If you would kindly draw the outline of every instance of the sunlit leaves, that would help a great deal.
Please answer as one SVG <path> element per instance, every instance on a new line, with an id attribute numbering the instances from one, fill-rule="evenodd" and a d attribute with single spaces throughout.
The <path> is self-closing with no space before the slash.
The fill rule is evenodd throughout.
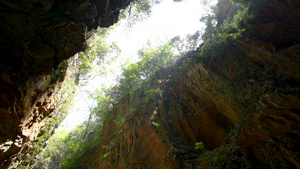
<path id="1" fill-rule="evenodd" d="M 85 127 L 84 125 L 80 125 L 71 131 L 65 129 L 61 129 L 57 130 L 53 137 L 48 141 L 49 143 L 47 147 L 41 157 L 39 162 L 36 164 L 34 168 L 70 168 L 74 166 L 76 158 L 75 157 L 80 145 L 80 143 L 82 140 L 83 134 L 81 134 L 85 131 Z M 83 146 L 87 146 L 89 145 L 85 145 Z"/>
<path id="2" fill-rule="evenodd" d="M 131 6 L 130 4 L 126 9 L 121 11 L 119 16 L 119 20 L 126 19 L 127 19 L 128 27 L 129 27 L 142 20 L 146 18 L 150 15 L 152 8 L 153 4 L 161 3 L 160 2 L 160 0 L 135 0 L 131 2 Z"/>
<path id="3" fill-rule="evenodd" d="M 112 97 L 115 102 L 119 102 L 123 97 L 129 94 L 132 94 L 138 90 L 141 94 L 149 90 L 150 84 L 152 77 L 159 69 L 171 66 L 175 63 L 173 51 L 174 46 L 170 42 L 155 49 L 153 48 L 144 48 L 139 51 L 140 61 L 136 63 L 131 64 L 126 67 L 123 67 L 123 72 L 119 80 L 119 85 L 114 88 L 112 88 L 110 93 Z"/>
<path id="4" fill-rule="evenodd" d="M 201 31 L 196 31 L 195 33 L 191 34 L 189 34 L 185 37 L 175 36 L 175 37 L 171 39 L 170 43 L 172 44 L 177 51 L 176 52 L 183 56 L 185 54 L 188 52 L 193 51 L 195 51 L 202 42 L 202 35 Z"/>
<path id="5" fill-rule="evenodd" d="M 105 56 L 110 52 L 110 46 L 106 43 L 102 37 L 101 35 L 100 37 L 93 38 L 93 41 L 89 43 L 88 49 L 84 52 L 81 52 L 79 55 L 79 59 L 80 65 L 79 69 L 80 79 L 82 80 L 90 78 L 92 74 L 91 75 L 91 70 L 95 70 L 93 72 L 97 71 L 96 70 L 95 65 L 100 65 L 107 60 Z"/>

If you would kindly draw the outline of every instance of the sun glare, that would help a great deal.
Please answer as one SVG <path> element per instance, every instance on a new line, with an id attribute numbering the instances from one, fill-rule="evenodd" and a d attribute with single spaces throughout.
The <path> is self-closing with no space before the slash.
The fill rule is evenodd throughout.
<path id="1" fill-rule="evenodd" d="M 90 80 L 87 85 L 80 89 L 80 93 L 77 98 L 75 106 L 71 111 L 62 124 L 63 128 L 71 129 L 87 120 L 89 115 L 89 106 L 95 105 L 94 101 L 88 98 L 86 91 L 91 92 L 97 88 L 108 87 L 116 83 L 116 77 L 121 74 L 121 65 L 127 62 L 128 60 L 132 62 L 138 62 L 138 57 L 137 52 L 144 46 L 151 45 L 152 47 L 156 47 L 165 43 L 165 42 L 178 35 L 183 37 L 188 34 L 192 34 L 199 30 L 203 30 L 205 26 L 205 23 L 199 21 L 205 10 L 204 11 L 205 6 L 198 0 L 184 0 L 181 2 L 175 2 L 172 0 L 163 0 L 162 2 L 154 6 L 153 6 L 151 14 L 148 18 L 135 24 L 130 28 L 127 27 L 126 19 L 119 22 L 119 26 L 113 26 L 116 28 L 109 35 L 106 40 L 108 43 L 115 42 L 121 50 L 121 56 L 118 57 L 118 61 L 114 63 L 110 66 L 114 69 L 114 73 L 109 74 L 104 77 L 96 77 Z M 216 0 L 211 0 L 209 4 L 216 4 Z"/>

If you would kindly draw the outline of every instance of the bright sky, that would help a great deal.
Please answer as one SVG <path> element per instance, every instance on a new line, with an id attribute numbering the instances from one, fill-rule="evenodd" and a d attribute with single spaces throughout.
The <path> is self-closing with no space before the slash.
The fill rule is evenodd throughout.
<path id="1" fill-rule="evenodd" d="M 159 5 L 154 6 L 152 11 L 151 16 L 142 22 L 134 25 L 133 29 L 129 30 L 126 27 L 126 20 L 120 23 L 120 27 L 108 38 L 112 41 L 117 41 L 118 45 L 122 50 L 123 55 L 131 56 L 136 55 L 136 51 L 146 45 L 147 41 L 150 40 L 152 44 L 157 44 L 156 46 L 162 45 L 165 41 L 170 39 L 177 35 L 182 35 L 191 34 L 203 28 L 205 24 L 200 22 L 199 19 L 201 18 L 203 10 L 201 10 L 203 7 L 199 0 L 183 0 L 182 2 L 176 3 L 171 0 L 163 0 Z"/>
<path id="2" fill-rule="evenodd" d="M 173 0 L 164 0 L 157 5 L 153 6 L 151 16 L 141 22 L 135 24 L 131 29 L 127 27 L 126 19 L 120 22 L 120 26 L 116 27 L 114 31 L 110 33 L 107 39 L 108 42 L 116 42 L 122 52 L 120 57 L 117 62 L 112 65 L 116 74 L 120 74 L 120 65 L 128 60 L 135 62 L 138 60 L 137 51 L 147 44 L 147 41 L 150 40 L 150 43 L 154 46 L 158 46 L 169 40 L 177 35 L 184 36 L 195 33 L 195 32 L 204 28 L 205 24 L 198 21 L 205 12 L 203 4 L 201 4 L 200 0 L 184 0 L 181 2 L 173 2 Z M 96 105 L 92 100 L 87 97 L 85 90 L 92 92 L 97 88 L 101 88 L 101 85 L 108 86 L 115 83 L 114 79 L 116 75 L 110 74 L 105 77 L 97 77 L 91 80 L 87 86 L 81 89 L 74 107 L 63 122 L 62 125 L 70 129 L 74 128 L 77 125 L 87 120 L 89 115 L 88 106 Z M 216 0 L 207 0 L 212 4 L 216 4 Z"/>

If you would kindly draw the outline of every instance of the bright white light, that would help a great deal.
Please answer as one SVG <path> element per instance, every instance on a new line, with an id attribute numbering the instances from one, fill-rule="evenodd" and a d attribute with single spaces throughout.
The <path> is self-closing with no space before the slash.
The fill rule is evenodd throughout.
<path id="1" fill-rule="evenodd" d="M 123 55 L 126 56 L 132 57 L 132 56 L 136 57 L 136 51 L 144 46 L 142 45 L 147 45 L 147 41 L 150 40 L 150 43 L 156 46 L 162 45 L 163 43 L 177 35 L 185 36 L 185 35 L 193 33 L 204 28 L 205 24 L 200 22 L 199 20 L 205 11 L 203 10 L 204 6 L 201 4 L 199 0 L 187 0 L 180 2 L 173 2 L 173 0 L 163 0 L 159 5 L 154 6 L 150 17 L 143 22 L 137 23 L 130 31 L 126 27 L 127 23 L 121 21 L 120 27 L 117 28 L 116 32 L 109 37 L 109 40 L 116 41 L 119 46 L 122 50 Z"/>
<path id="2" fill-rule="evenodd" d="M 123 54 L 118 58 L 118 62 L 114 63 L 113 67 L 116 75 L 110 74 L 105 77 L 97 77 L 89 82 L 89 84 L 81 90 L 84 91 L 86 90 L 92 92 L 98 87 L 105 86 L 109 86 L 116 83 L 115 78 L 118 74 L 121 74 L 121 64 L 125 63 L 128 59 L 135 63 L 138 60 L 137 51 L 147 44 L 148 39 L 154 48 L 163 44 L 175 36 L 184 36 L 188 34 L 192 34 L 199 30 L 201 30 L 205 27 L 205 23 L 201 23 L 199 20 L 206 10 L 204 10 L 205 6 L 198 0 L 184 0 L 181 2 L 173 2 L 173 0 L 165 0 L 152 8 L 152 12 L 149 18 L 148 18 L 142 22 L 136 23 L 131 29 L 127 28 L 127 24 L 124 20 L 120 24 L 120 26 L 116 27 L 114 32 L 111 32 L 107 40 L 108 42 L 116 42 Z M 89 99 L 87 93 L 82 93 L 79 97 L 79 101 L 77 101 L 76 106 L 68 115 L 62 124 L 67 128 L 71 129 L 88 119 L 89 114 L 88 105 L 94 105 L 93 100 Z M 216 0 L 211 0 L 208 4 L 216 4 Z"/>

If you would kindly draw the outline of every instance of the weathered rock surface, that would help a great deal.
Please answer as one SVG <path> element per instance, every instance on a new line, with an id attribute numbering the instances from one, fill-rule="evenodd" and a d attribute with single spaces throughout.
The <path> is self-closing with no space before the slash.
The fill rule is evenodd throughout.
<path id="1" fill-rule="evenodd" d="M 220 26 L 225 20 L 228 16 L 231 11 L 232 8 L 233 10 L 232 5 L 232 1 L 230 0 L 221 0 L 223 1 L 218 1 L 218 16 L 217 15 L 218 19 L 217 18 L 218 22 L 218 26 Z"/>
<path id="2" fill-rule="evenodd" d="M 96 0 L 68 0 L 64 1 L 56 0 L 0 0 L 0 29 L 1 33 L 0 44 L 0 146 L 0 168 L 5 168 L 9 163 L 9 159 L 21 149 L 23 144 L 38 133 L 39 127 L 38 118 L 42 112 L 44 117 L 48 115 L 54 110 L 52 97 L 55 92 L 55 87 L 59 82 L 63 80 L 64 75 L 62 73 L 59 78 L 56 73 L 60 62 L 71 57 L 78 52 L 83 50 L 86 46 L 85 41 L 91 34 L 88 32 L 99 27 L 108 27 L 116 22 L 119 14 L 119 10 L 128 5 L 130 1 L 110 0 L 112 1 Z"/>
<path id="3" fill-rule="evenodd" d="M 123 168 L 135 168 L 139 169 L 148 168 L 167 168 L 178 169 L 197 168 L 198 155 L 194 148 L 196 142 L 203 142 L 207 148 L 214 149 L 223 145 L 235 151 L 236 164 L 241 168 L 300 168 L 299 155 L 300 146 L 299 142 L 300 136 L 300 70 L 300 29 L 298 29 L 300 10 L 300 1 L 290 1 L 268 0 L 258 9 L 258 14 L 252 23 L 254 27 L 246 32 L 247 38 L 231 44 L 225 52 L 213 58 L 202 58 L 199 62 L 192 65 L 185 73 L 175 67 L 158 71 L 156 77 L 153 81 L 152 88 L 161 88 L 165 94 L 156 97 L 153 101 L 131 115 L 132 97 L 125 98 L 124 104 L 116 105 L 112 113 L 116 118 L 121 115 L 129 118 L 122 126 L 118 125 L 116 121 L 107 119 L 102 130 L 103 139 L 96 152 L 86 155 L 87 159 L 86 168 L 116 169 Z M 163 82 L 157 84 L 157 79 Z M 107 158 L 102 157 L 107 153 Z"/>

